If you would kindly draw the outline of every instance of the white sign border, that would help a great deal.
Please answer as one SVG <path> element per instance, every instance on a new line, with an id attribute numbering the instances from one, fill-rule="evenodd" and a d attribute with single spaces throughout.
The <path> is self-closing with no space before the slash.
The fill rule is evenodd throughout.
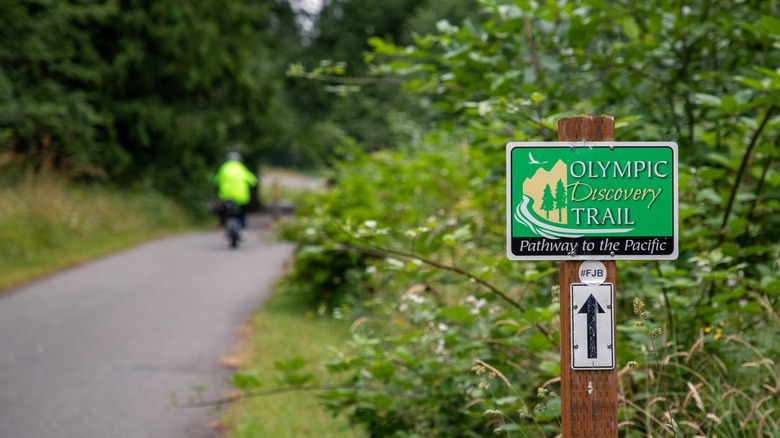
<path id="1" fill-rule="evenodd" d="M 609 339 L 608 348 L 610 352 L 611 366 L 576 366 L 575 361 L 576 355 L 575 350 L 581 348 L 586 348 L 582 345 L 577 348 L 575 330 L 575 323 L 576 309 L 572 308 L 570 311 L 570 327 L 571 369 L 575 371 L 594 370 L 611 370 L 615 368 L 616 364 L 616 334 L 615 322 L 616 312 L 615 303 L 616 297 L 614 284 L 607 282 L 600 285 L 590 285 L 583 283 L 572 283 L 570 287 L 570 305 L 573 306 L 576 304 L 574 297 L 575 291 L 575 287 L 580 287 L 586 289 L 585 293 L 588 293 L 587 289 L 594 288 L 609 288 L 610 303 L 606 311 L 610 316 L 609 327 Z"/>
<path id="2" fill-rule="evenodd" d="M 506 146 L 506 174 L 505 178 L 506 190 L 506 251 L 508 259 L 517 261 L 530 260 L 554 260 L 558 261 L 599 260 L 677 260 L 679 253 L 679 198 L 678 175 L 678 146 L 676 142 L 637 141 L 633 142 L 599 141 L 571 141 L 567 142 L 508 142 Z M 616 255 L 612 256 L 604 255 L 573 255 L 568 257 L 557 255 L 527 256 L 518 256 L 513 254 L 511 248 L 512 231 L 511 178 L 511 151 L 519 147 L 582 148 L 615 147 L 666 147 L 671 148 L 674 162 L 673 171 L 673 250 L 671 254 L 661 255 Z"/>

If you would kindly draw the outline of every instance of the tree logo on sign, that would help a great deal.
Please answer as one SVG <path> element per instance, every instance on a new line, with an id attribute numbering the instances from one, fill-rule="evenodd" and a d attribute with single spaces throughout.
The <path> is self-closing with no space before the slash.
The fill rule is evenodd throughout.
<path id="1" fill-rule="evenodd" d="M 547 238 L 554 239 L 565 237 L 574 238 L 589 234 L 618 234 L 630 232 L 633 228 L 627 227 L 588 229 L 568 226 L 571 212 L 575 213 L 574 217 L 576 221 L 575 225 L 579 225 L 583 217 L 581 209 L 575 209 L 570 212 L 571 201 L 576 201 L 577 189 L 581 195 L 585 193 L 579 181 L 569 184 L 569 177 L 572 171 L 564 161 L 559 159 L 552 168 L 548 170 L 540 166 L 531 177 L 524 179 L 522 186 L 523 200 L 517 206 L 514 213 L 514 219 L 531 229 L 534 233 Z M 612 216 L 612 223 L 620 225 L 631 225 L 626 216 L 625 220 L 621 217 L 616 221 Z M 531 162 L 528 164 L 544 164 L 539 162 Z"/>

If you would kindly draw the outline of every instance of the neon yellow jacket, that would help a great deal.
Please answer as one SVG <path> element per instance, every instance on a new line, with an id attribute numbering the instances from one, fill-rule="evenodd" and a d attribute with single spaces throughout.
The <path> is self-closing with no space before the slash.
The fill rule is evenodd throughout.
<path id="1" fill-rule="evenodd" d="M 250 200 L 251 194 L 249 189 L 257 184 L 257 178 L 239 161 L 235 161 L 231 160 L 224 163 L 219 169 L 214 179 L 219 188 L 219 198 L 222 200 L 230 200 L 234 202 L 238 205 L 246 205 Z"/>

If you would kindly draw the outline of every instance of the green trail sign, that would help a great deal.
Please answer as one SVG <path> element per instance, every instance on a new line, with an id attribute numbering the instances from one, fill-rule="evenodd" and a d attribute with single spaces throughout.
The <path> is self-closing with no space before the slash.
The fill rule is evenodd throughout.
<path id="1" fill-rule="evenodd" d="M 621 259 L 625 260 L 676 259 L 678 252 L 678 215 L 677 144 L 670 142 L 511 142 L 506 145 L 507 161 L 507 256 L 514 260 L 544 260 Z"/>

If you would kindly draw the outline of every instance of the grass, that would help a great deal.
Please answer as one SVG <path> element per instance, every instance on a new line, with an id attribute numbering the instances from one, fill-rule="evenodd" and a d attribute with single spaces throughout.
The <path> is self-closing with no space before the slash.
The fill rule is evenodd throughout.
<path id="1" fill-rule="evenodd" d="M 64 177 L 49 173 L 33 175 L 28 173 L 17 181 L 6 179 L 0 183 L 0 253 L 0 290 L 6 290 L 65 268 L 124 249 L 151 238 L 201 227 L 171 201 L 153 192 L 123 192 L 93 185 L 84 186 L 71 183 Z"/>
<path id="2" fill-rule="evenodd" d="M 331 357 L 333 349 L 344 342 L 349 335 L 349 323 L 317 316 L 307 308 L 291 290 L 291 286 L 282 281 L 277 286 L 274 294 L 244 328 L 244 339 L 233 354 L 222 362 L 226 365 L 236 367 L 239 374 L 250 375 L 262 382 L 259 392 L 288 385 L 277 383 L 276 378 L 283 372 L 276 368 L 278 363 L 302 360 L 307 364 L 295 371 L 300 374 L 312 374 L 318 384 L 328 384 L 326 372 L 319 366 L 322 360 Z M 345 419 L 335 417 L 326 411 L 319 403 L 317 391 L 295 391 L 278 394 L 247 398 L 233 404 L 221 421 L 227 438 L 276 437 L 294 437 L 343 438 L 359 436 L 354 430 L 350 429 Z M 277 198 L 283 203 L 294 203 L 297 198 L 321 185 L 321 180 L 315 176 L 278 169 L 267 168 L 262 171 L 261 198 L 270 203 Z"/>
<path id="3" fill-rule="evenodd" d="M 754 345 L 736 334 L 722 337 L 719 329 L 712 333 L 702 329 L 697 340 L 687 349 L 674 349 L 670 341 L 653 343 L 647 348 L 646 369 L 636 376 L 626 368 L 620 373 L 629 378 L 638 377 L 647 383 L 645 394 L 635 393 L 631 401 L 621 394 L 621 402 L 627 407 L 621 420 L 626 437 L 643 436 L 650 430 L 659 436 L 726 437 L 750 436 L 761 437 L 780 437 L 780 418 L 777 414 L 780 389 L 780 365 L 761 351 L 771 351 L 770 345 L 774 343 L 774 337 L 759 337 L 755 339 L 765 345 Z M 764 306 L 771 333 L 777 332 L 778 315 L 767 300 Z M 635 312 L 644 321 L 649 313 L 643 311 L 644 302 L 635 299 Z"/>
<path id="4" fill-rule="evenodd" d="M 110 190 L 104 187 L 73 184 L 64 177 L 49 173 L 34 175 L 17 172 L 13 178 L 5 172 L 0 181 L 0 292 L 66 268 L 124 249 L 146 240 L 168 234 L 202 228 L 205 224 L 194 221 L 171 201 L 154 192 Z M 329 355 L 331 347 L 339 344 L 347 337 L 349 327 L 344 322 L 314 316 L 301 308 L 294 296 L 280 290 L 246 326 L 246 336 L 235 356 L 226 359 L 226 366 L 241 364 L 241 372 L 258 374 L 266 383 L 262 389 L 273 387 L 273 378 L 278 372 L 274 366 L 275 362 L 300 357 L 310 363 L 302 370 L 323 378 L 325 373 L 317 367 L 318 362 Z M 320 406 L 315 393 L 292 392 L 268 397 L 248 399 L 233 405 L 224 420 L 228 437 L 350 437 L 357 435 L 348 428 L 345 420 L 334 418 Z M 299 195 L 300 188 L 282 192 L 284 196 Z"/>
<path id="5" fill-rule="evenodd" d="M 273 296 L 253 318 L 246 329 L 248 335 L 233 356 L 227 359 L 228 363 L 240 362 L 240 373 L 256 376 L 262 383 L 260 391 L 267 390 L 280 386 L 273 380 L 281 373 L 275 366 L 277 362 L 286 362 L 300 358 L 307 364 L 297 372 L 313 374 L 319 384 L 334 383 L 325 381 L 326 373 L 319 366 L 320 362 L 331 355 L 332 349 L 343 342 L 348 335 L 349 327 L 346 322 L 316 316 L 302 308 L 294 294 L 289 293 L 284 287 L 279 287 Z M 319 405 L 316 392 L 290 392 L 281 394 L 248 398 L 234 404 L 223 420 L 228 438 L 268 437 L 310 437 L 335 438 L 360 436 L 349 428 L 345 419 L 335 418 Z"/>

